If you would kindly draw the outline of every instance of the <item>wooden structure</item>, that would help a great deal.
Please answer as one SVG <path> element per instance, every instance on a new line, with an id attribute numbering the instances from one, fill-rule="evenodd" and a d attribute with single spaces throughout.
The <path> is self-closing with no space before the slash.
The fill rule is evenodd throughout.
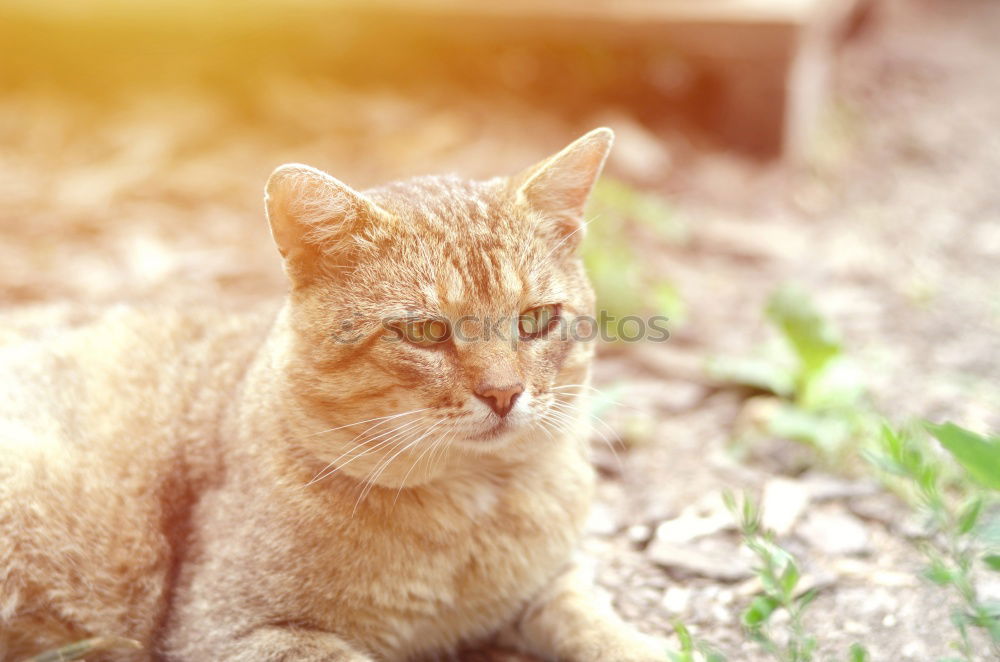
<path id="1" fill-rule="evenodd" d="M 84 4 L 25 0 L 1 2 L 0 79 L 31 81 L 41 75 L 62 75 L 67 86 L 82 81 L 95 88 L 114 75 L 148 78 L 150 71 L 189 67 L 178 75 L 238 76 L 283 62 L 353 82 L 421 87 L 453 75 L 472 94 L 506 46 L 537 51 L 536 60 L 547 68 L 533 86 L 514 91 L 555 108 L 585 109 L 611 102 L 635 108 L 646 122 L 661 114 L 673 121 L 674 100 L 656 92 L 657 80 L 634 55 L 661 51 L 711 84 L 697 86 L 690 96 L 699 98 L 685 112 L 727 145 L 763 156 L 796 155 L 804 150 L 827 87 L 827 75 L 835 47 L 858 14 L 877 0 L 247 0 L 238 4 L 222 0 L 95 0 Z M 587 69 L 587 59 L 598 46 L 607 49 L 595 68 Z M 600 89 L 596 95 L 579 97 L 590 85 Z"/>
<path id="2" fill-rule="evenodd" d="M 656 44 L 682 58 L 715 81 L 713 98 L 703 105 L 704 124 L 727 144 L 763 156 L 787 155 L 793 157 L 804 150 L 827 91 L 829 67 L 837 45 L 875 0 L 340 0 L 344 8 L 383 21 L 404 22 L 417 29 L 434 29 L 439 39 L 466 40 L 504 39 L 508 35 L 570 38 L 601 43 Z"/>

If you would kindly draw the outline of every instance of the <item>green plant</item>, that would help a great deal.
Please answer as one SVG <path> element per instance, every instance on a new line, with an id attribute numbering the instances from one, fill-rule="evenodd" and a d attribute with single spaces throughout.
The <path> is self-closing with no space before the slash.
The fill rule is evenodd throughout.
<path id="1" fill-rule="evenodd" d="M 681 650 L 677 652 L 668 652 L 668 659 L 672 662 L 726 662 L 726 658 L 707 643 L 693 637 L 688 629 L 683 623 L 676 621 L 673 625 L 681 645 Z"/>
<path id="2" fill-rule="evenodd" d="M 738 502 L 734 494 L 726 493 L 724 498 L 727 506 L 737 520 L 744 544 L 753 554 L 756 560 L 754 571 L 761 584 L 761 593 L 754 597 L 740 617 L 747 635 L 772 657 L 781 662 L 811 662 L 816 654 L 817 638 L 807 631 L 803 622 L 805 613 L 818 594 L 815 588 L 804 590 L 800 587 L 801 573 L 796 558 L 776 543 L 773 533 L 763 529 L 760 507 L 747 494 Z M 771 619 L 778 610 L 784 610 L 789 616 L 787 630 L 782 637 L 777 637 L 772 630 Z M 859 644 L 853 644 L 847 657 L 852 662 L 862 662 L 869 658 L 866 649 Z"/>
<path id="3" fill-rule="evenodd" d="M 732 494 L 726 494 L 727 506 L 737 519 L 743 538 L 744 545 L 752 551 L 757 561 L 754 571 L 761 583 L 762 592 L 753 599 L 742 615 L 741 620 L 748 635 L 777 660 L 792 662 L 808 662 L 812 660 L 816 645 L 816 638 L 806 632 L 802 620 L 804 613 L 817 594 L 814 589 L 801 593 L 797 590 L 801 574 L 795 559 L 775 542 L 773 536 L 762 528 L 760 509 L 753 500 L 745 495 L 740 505 Z M 777 609 L 783 609 L 789 614 L 789 629 L 786 643 L 781 644 L 776 641 L 769 628 L 769 621 Z"/>
<path id="4" fill-rule="evenodd" d="M 777 340 L 750 356 L 716 358 L 709 362 L 708 373 L 716 380 L 748 386 L 773 394 L 778 402 L 769 409 L 764 429 L 768 434 L 807 443 L 820 450 L 825 458 L 842 462 L 859 442 L 871 433 L 873 417 L 867 402 L 862 374 L 846 354 L 837 333 L 804 293 L 792 287 L 784 287 L 770 296 L 764 315 L 778 333 Z"/>
<path id="5" fill-rule="evenodd" d="M 1000 572 L 1000 466 L 1000 438 L 981 436 L 950 423 L 939 425 L 925 423 L 921 426 L 897 430 L 884 424 L 878 446 L 868 453 L 868 458 L 888 476 L 893 487 L 917 506 L 926 517 L 929 536 L 918 544 L 927 561 L 923 574 L 925 578 L 942 587 L 950 589 L 955 598 L 951 619 L 959 638 L 951 644 L 960 657 L 942 660 L 973 661 L 975 653 L 971 630 L 976 629 L 984 633 L 991 643 L 994 654 L 1000 656 L 1000 601 L 982 598 L 977 588 L 977 578 L 981 572 Z M 957 461 L 958 465 L 946 462 L 947 457 L 934 448 L 924 431 L 929 432 Z"/>

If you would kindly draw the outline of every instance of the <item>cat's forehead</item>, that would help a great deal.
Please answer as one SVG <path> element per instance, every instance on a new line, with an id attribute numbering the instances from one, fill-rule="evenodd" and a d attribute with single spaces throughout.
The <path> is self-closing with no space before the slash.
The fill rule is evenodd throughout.
<path id="1" fill-rule="evenodd" d="M 425 310 L 453 315 L 482 313 L 487 314 L 511 310 L 549 285 L 551 278 L 535 269 L 536 249 L 530 242 L 510 242 L 487 236 L 474 236 L 470 234 L 461 238 L 434 236 L 415 237 L 396 274 L 408 290 L 399 293 L 403 299 L 411 298 L 416 306 Z"/>
<path id="2" fill-rule="evenodd" d="M 552 274 L 540 262 L 544 246 L 535 235 L 530 212 L 518 208 L 500 181 L 475 182 L 451 177 L 421 177 L 374 190 L 369 194 L 401 221 L 390 246 L 393 275 L 405 289 L 389 299 L 410 300 L 413 306 L 436 310 L 449 314 L 488 313 L 515 308 L 527 299 L 541 295 L 553 286 Z"/>
<path id="3" fill-rule="evenodd" d="M 424 176 L 392 183 L 370 192 L 371 197 L 399 218 L 406 225 L 433 238 L 439 236 L 459 238 L 492 234 L 500 241 L 524 225 L 516 208 L 512 197 L 500 179 L 484 181 L 465 180 L 455 176 Z"/>

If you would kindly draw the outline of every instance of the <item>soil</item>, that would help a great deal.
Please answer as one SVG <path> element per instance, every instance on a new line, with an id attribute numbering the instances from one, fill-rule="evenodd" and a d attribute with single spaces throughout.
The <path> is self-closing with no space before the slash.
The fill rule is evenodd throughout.
<path id="1" fill-rule="evenodd" d="M 687 234 L 683 243 L 640 248 L 681 294 L 688 312 L 664 344 L 606 346 L 600 351 L 595 384 L 615 398 L 601 416 L 603 434 L 619 439 L 616 461 L 597 438 L 594 458 L 601 470 L 600 495 L 584 546 L 596 561 L 597 578 L 621 613 L 648 631 L 671 636 L 675 618 L 735 660 L 768 659 L 741 631 L 739 615 L 757 588 L 743 573 L 735 532 L 725 526 L 680 544 L 704 563 L 696 569 L 665 561 L 663 546 L 649 540 L 663 522 L 700 514 L 711 521 L 723 489 L 759 491 L 784 481 L 810 502 L 780 539 L 797 556 L 820 593 L 806 624 L 818 635 L 820 659 L 845 659 L 851 642 L 864 642 L 875 660 L 931 660 L 951 654 L 950 596 L 918 578 L 921 559 L 909 537 L 910 510 L 863 477 L 832 476 L 796 444 L 771 439 L 741 459 L 733 451 L 734 426 L 746 413 L 747 392 L 719 386 L 706 376 L 702 364 L 710 356 L 746 354 L 770 337 L 761 312 L 769 294 L 786 281 L 803 287 L 842 333 L 849 352 L 863 367 L 876 407 L 897 421 L 920 416 L 984 431 L 1000 430 L 1000 95 L 995 68 L 1000 59 L 1000 4 L 986 0 L 884 0 L 868 28 L 838 53 L 832 100 L 809 158 L 798 164 L 753 162 L 675 133 L 651 134 L 619 111 L 599 110 L 577 122 L 514 99 L 445 98 L 347 87 L 326 79 L 269 73 L 239 99 L 207 87 L 151 86 L 98 101 L 43 84 L 20 86 L 0 97 L 0 305 L 7 308 L 69 300 L 96 304 L 155 297 L 180 303 L 206 297 L 248 300 L 280 296 L 285 285 L 260 209 L 262 185 L 273 166 L 290 161 L 311 163 L 360 188 L 397 177 L 449 170 L 478 177 L 516 171 L 599 123 L 621 124 L 619 147 L 633 156 L 611 161 L 610 172 L 665 195 Z M 469 652 L 465 659 L 504 659 L 500 652 Z"/>

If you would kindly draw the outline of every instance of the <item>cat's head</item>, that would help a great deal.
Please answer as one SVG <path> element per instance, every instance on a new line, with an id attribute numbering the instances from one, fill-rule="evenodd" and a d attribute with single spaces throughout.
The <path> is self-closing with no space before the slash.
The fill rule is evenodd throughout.
<path id="1" fill-rule="evenodd" d="M 311 430 L 307 448 L 322 460 L 346 466 L 344 471 L 360 476 L 387 465 L 377 482 L 399 484 L 398 468 L 414 471 L 406 484 L 419 483 L 421 454 L 498 452 L 517 443 L 544 443 L 574 427 L 588 375 L 593 295 L 577 252 L 585 231 L 584 206 L 614 139 L 610 129 L 597 129 L 519 175 L 472 182 L 452 177 L 423 177 L 359 193 L 321 171 L 303 165 L 285 165 L 276 170 L 267 184 L 267 215 L 292 286 L 282 323 L 288 330 L 282 368 L 304 430 Z"/>

